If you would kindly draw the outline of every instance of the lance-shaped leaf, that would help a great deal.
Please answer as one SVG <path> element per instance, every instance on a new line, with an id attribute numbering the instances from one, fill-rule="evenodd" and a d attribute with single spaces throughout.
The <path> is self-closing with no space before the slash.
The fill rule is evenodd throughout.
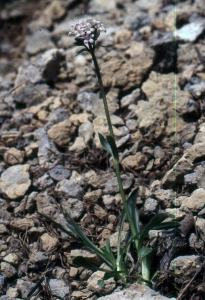
<path id="1" fill-rule="evenodd" d="M 97 271 L 101 271 L 105 272 L 109 271 L 103 268 L 101 268 L 91 263 L 83 257 L 81 256 L 79 256 L 73 259 L 73 263 L 78 266 L 86 268 L 92 270 Z"/>
<path id="2" fill-rule="evenodd" d="M 112 150 L 112 153 L 114 154 L 112 154 L 114 159 L 118 161 L 119 160 L 117 147 L 114 139 L 112 136 L 108 136 L 106 137 L 109 144 Z"/>
<path id="3" fill-rule="evenodd" d="M 101 144 L 104 149 L 105 150 L 113 156 L 112 148 L 111 147 L 107 141 L 102 135 L 103 134 L 98 133 L 98 134 L 100 141 Z"/>
<path id="4" fill-rule="evenodd" d="M 162 223 L 167 217 L 167 214 L 165 213 L 160 213 L 156 215 L 155 215 L 148 223 L 145 227 L 140 233 L 140 238 L 138 244 L 138 252 L 141 248 L 144 240 L 147 236 L 149 231 L 151 230 Z"/>

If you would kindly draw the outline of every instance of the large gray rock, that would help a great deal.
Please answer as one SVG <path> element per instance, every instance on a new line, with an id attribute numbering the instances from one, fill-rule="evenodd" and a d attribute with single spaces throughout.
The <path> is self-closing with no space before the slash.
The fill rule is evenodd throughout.
<path id="1" fill-rule="evenodd" d="M 50 38 L 50 34 L 48 30 L 44 29 L 40 29 L 30 37 L 29 36 L 28 42 L 25 49 L 27 53 L 33 55 L 38 53 L 44 50 L 47 50 L 55 47 L 54 43 L 52 42 Z"/>
<path id="2" fill-rule="evenodd" d="M 174 298 L 168 298 L 161 295 L 158 292 L 154 291 L 148 287 L 136 283 L 134 284 L 133 284 L 128 288 L 122 291 L 113 293 L 113 294 L 98 298 L 101 300 L 166 300 L 171 299 L 169 300 L 174 300 Z"/>

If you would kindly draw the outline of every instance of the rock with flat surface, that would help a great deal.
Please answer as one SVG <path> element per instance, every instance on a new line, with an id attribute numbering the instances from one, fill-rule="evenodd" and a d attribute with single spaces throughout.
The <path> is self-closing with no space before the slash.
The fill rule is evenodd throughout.
<path id="1" fill-rule="evenodd" d="M 201 257 L 198 255 L 185 255 L 183 256 L 179 256 L 173 260 L 172 260 L 170 265 L 169 270 L 170 271 L 175 273 L 175 278 L 176 282 L 181 283 L 179 282 L 183 283 L 186 277 L 186 280 L 191 280 L 191 279 L 195 274 L 197 270 L 201 267 Z"/>
<path id="2" fill-rule="evenodd" d="M 98 298 L 101 300 L 169 300 L 167 299 L 174 300 L 174 298 L 170 299 L 170 298 L 165 297 L 161 295 L 157 292 L 153 290 L 148 287 L 135 283 L 136 284 L 132 284 L 129 288 L 127 288 L 122 291 L 118 292 L 114 292 L 113 294 Z"/>
<path id="3" fill-rule="evenodd" d="M 5 194 L 10 199 L 17 199 L 25 195 L 26 192 L 30 186 L 31 182 L 29 178 L 29 174 L 28 169 L 29 171 L 29 166 L 30 165 L 27 164 L 23 165 L 16 165 L 9 168 L 1 174 L 0 183 L 0 191 Z"/>
<path id="4" fill-rule="evenodd" d="M 84 192 L 83 188 L 79 185 L 74 183 L 70 180 L 64 179 L 65 180 L 61 180 L 56 186 L 56 189 L 54 189 L 58 192 L 62 192 L 68 197 L 76 198 L 78 199 L 82 199 Z"/>
<path id="5" fill-rule="evenodd" d="M 51 140 L 59 146 L 64 146 L 68 144 L 72 138 L 75 132 L 75 128 L 72 124 L 69 119 L 67 119 L 65 120 L 52 126 L 48 131 L 48 135 Z"/>
<path id="6" fill-rule="evenodd" d="M 29 37 L 29 39 L 25 50 L 28 54 L 33 55 L 38 53 L 44 50 L 47 50 L 55 47 L 54 43 L 51 41 L 50 37 L 50 33 L 48 30 L 44 29 L 39 29 L 39 30 Z"/>
<path id="7" fill-rule="evenodd" d="M 198 188 L 200 189 L 196 189 L 191 195 L 191 196 L 184 199 L 182 201 L 180 208 L 182 211 L 189 212 L 198 212 L 205 207 L 205 189 L 203 188 Z"/>
<path id="8" fill-rule="evenodd" d="M 70 295 L 70 289 L 68 285 L 62 280 L 56 279 L 50 279 L 49 284 L 52 295 L 59 297 L 60 299 L 64 299 L 67 300 Z"/>

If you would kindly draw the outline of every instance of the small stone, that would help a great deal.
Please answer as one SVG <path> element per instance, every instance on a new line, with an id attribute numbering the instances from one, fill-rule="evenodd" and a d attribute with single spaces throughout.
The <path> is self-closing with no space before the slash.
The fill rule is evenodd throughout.
<path id="1" fill-rule="evenodd" d="M 126 125 L 127 127 L 131 132 L 136 131 L 136 129 L 138 125 L 138 121 L 134 119 L 130 119 L 126 121 Z"/>
<path id="2" fill-rule="evenodd" d="M 183 199 L 180 208 L 180 210 L 184 211 L 188 213 L 189 212 L 198 212 L 205 207 L 205 190 L 202 188 L 198 189 L 197 189 L 190 195 L 192 196 Z"/>
<path id="3" fill-rule="evenodd" d="M 79 270 L 77 269 L 79 268 L 71 267 L 70 268 L 69 274 L 71 278 L 76 278 L 78 274 Z"/>
<path id="4" fill-rule="evenodd" d="M 148 159 L 145 155 L 140 152 L 138 152 L 134 155 L 130 155 L 122 160 L 122 164 L 123 164 L 128 167 L 135 170 L 144 169 L 145 167 L 146 162 L 147 164 Z"/>
<path id="5" fill-rule="evenodd" d="M 89 122 L 90 119 L 92 119 L 92 115 L 84 112 L 85 113 L 75 114 L 71 115 L 69 119 L 70 119 L 70 120 L 75 126 L 79 126 L 81 124 Z"/>
<path id="6" fill-rule="evenodd" d="M 14 253 L 11 253 L 7 255 L 3 258 L 4 261 L 9 263 L 13 265 L 18 265 L 19 261 L 19 259 L 18 255 Z"/>
<path id="7" fill-rule="evenodd" d="M 197 231 L 199 234 L 201 239 L 205 242 L 205 220 L 202 218 L 197 217 L 195 221 L 195 225 L 197 229 Z"/>
<path id="8" fill-rule="evenodd" d="M 100 172 L 98 176 L 94 170 L 92 170 L 85 173 L 85 179 L 89 185 L 90 185 L 95 188 L 103 188 L 103 190 L 107 181 L 115 176 L 115 174 L 114 173 L 110 171 L 111 172 Z"/>
<path id="9" fill-rule="evenodd" d="M 17 230 L 23 231 L 34 226 L 34 223 L 32 219 L 25 218 L 21 219 L 23 218 L 20 219 L 12 220 L 10 223 L 11 228 Z"/>
<path id="10" fill-rule="evenodd" d="M 79 127 L 78 133 L 79 131 L 79 137 L 82 137 L 85 143 L 86 144 L 87 144 L 92 140 L 94 132 L 92 123 L 90 121 L 86 121 L 88 122 L 82 123 Z"/>
<path id="11" fill-rule="evenodd" d="M 184 175 L 193 170 L 193 165 L 191 161 L 192 160 L 188 158 L 186 154 L 184 154 L 178 161 L 173 168 L 168 171 L 165 175 L 162 180 L 162 184 L 167 187 L 174 187 L 176 184 L 176 182 L 183 182 L 184 176 Z"/>
<path id="12" fill-rule="evenodd" d="M 61 180 L 69 178 L 71 175 L 71 171 L 66 168 L 65 167 L 61 165 L 58 165 L 54 167 L 48 171 L 49 174 L 51 178 L 57 181 L 61 181 Z"/>
<path id="13" fill-rule="evenodd" d="M 64 192 L 67 197 L 71 197 L 79 199 L 79 200 L 82 199 L 84 192 L 83 188 L 79 185 L 74 183 L 70 180 L 64 179 L 57 183 L 55 190 L 58 192 Z"/>
<path id="14" fill-rule="evenodd" d="M 25 49 L 28 54 L 33 55 L 38 53 L 44 50 L 47 50 L 55 47 L 54 43 L 51 41 L 50 37 L 50 33 L 48 30 L 44 29 L 40 29 L 30 37 L 29 38 L 26 48 L 27 49 Z"/>
<path id="15" fill-rule="evenodd" d="M 9 150 L 4 153 L 4 158 L 5 162 L 11 165 L 23 163 L 24 159 L 24 151 L 21 151 L 15 148 L 10 148 Z"/>
<path id="16" fill-rule="evenodd" d="M 114 278 L 110 278 L 110 279 L 104 281 L 105 284 L 104 287 L 99 287 L 98 283 L 97 285 L 98 280 L 102 280 L 104 276 L 105 272 L 99 271 L 95 272 L 90 276 L 90 277 L 87 282 L 88 282 L 88 284 L 87 288 L 92 291 L 95 292 L 99 292 L 106 295 L 112 292 L 116 286 L 116 282 L 115 282 Z M 104 264 L 100 267 L 105 268 L 107 268 L 108 267 Z"/>
<path id="17" fill-rule="evenodd" d="M 37 284 L 29 281 L 28 281 L 20 279 L 17 280 L 16 289 L 17 287 L 19 291 L 20 289 L 21 295 L 21 297 L 24 299 L 26 299 L 29 293 L 36 285 Z M 38 293 L 38 288 L 37 291 Z"/>
<path id="18" fill-rule="evenodd" d="M 18 297 L 19 293 L 18 289 L 17 288 L 13 288 L 11 287 L 6 291 L 6 295 L 12 298 L 14 298 Z"/>
<path id="19" fill-rule="evenodd" d="M 184 175 L 184 180 L 185 186 L 192 186 L 197 184 L 196 175 L 195 171 L 194 173 L 192 173 Z"/>
<path id="20" fill-rule="evenodd" d="M 59 2 L 55 0 L 56 1 L 51 2 L 51 4 L 45 9 L 44 13 L 44 17 L 46 17 L 46 15 L 49 19 L 56 20 L 57 20 L 61 18 L 65 15 L 66 11 L 66 10 Z"/>
<path id="21" fill-rule="evenodd" d="M 195 172 L 196 176 L 196 180 L 198 188 L 205 188 L 205 164 L 203 161 L 201 165 L 196 167 Z"/>
<path id="22" fill-rule="evenodd" d="M 0 188 L 1 192 L 6 194 L 9 199 L 16 199 L 21 197 L 25 194 L 29 187 L 31 183 L 31 181 L 29 178 L 29 172 L 28 174 L 29 165 L 27 164 L 25 165 L 19 165 L 13 166 L 9 168 L 1 174 L 0 183 Z"/>
<path id="23" fill-rule="evenodd" d="M 5 225 L 4 224 L 0 224 L 0 234 L 8 234 L 9 232 Z"/>
<path id="24" fill-rule="evenodd" d="M 38 251 L 34 252 L 32 252 L 29 258 L 29 268 L 34 269 L 40 268 L 38 267 L 41 266 L 41 267 L 46 266 L 46 265 L 48 261 L 48 254 L 44 252 Z"/>
<path id="25" fill-rule="evenodd" d="M 70 176 L 70 180 L 74 183 L 78 185 L 83 186 L 85 185 L 84 179 L 84 175 L 83 174 L 79 174 L 77 171 L 73 170 L 72 173 L 71 178 Z"/>
<path id="26" fill-rule="evenodd" d="M 166 208 L 171 207 L 174 200 L 174 193 L 171 189 L 167 190 L 159 189 L 158 190 L 154 192 L 154 195 L 158 201 L 159 201 L 163 208 Z"/>
<path id="27" fill-rule="evenodd" d="M 176 31 L 176 37 L 177 37 L 181 40 L 190 42 L 194 42 L 199 35 L 203 32 L 205 23 L 203 19 L 199 20 L 198 20 L 189 24 L 184 25 L 184 26 Z"/>
<path id="28" fill-rule="evenodd" d="M 91 192 L 86 193 L 83 197 L 83 200 L 88 203 L 97 203 L 100 198 L 101 198 L 102 194 L 102 190 L 100 189 L 96 190 L 95 190 Z"/>
<path id="29" fill-rule="evenodd" d="M 104 204 L 107 209 L 111 209 L 115 207 L 116 203 L 116 198 L 114 196 L 108 195 L 103 195 L 103 202 Z"/>
<path id="30" fill-rule="evenodd" d="M 204 241 L 198 237 L 197 236 L 195 233 L 191 233 L 189 239 L 189 243 L 190 249 L 191 247 L 194 251 L 199 250 L 199 251 L 203 250 L 204 246 Z"/>
<path id="31" fill-rule="evenodd" d="M 71 250 L 70 253 L 72 261 L 75 257 L 81 256 L 85 258 L 86 260 L 92 264 L 98 265 L 98 266 L 102 263 L 102 259 L 95 253 L 92 250 L 88 249 L 87 250 L 81 249 L 77 249 L 75 250 Z"/>
<path id="32" fill-rule="evenodd" d="M 171 261 L 170 268 L 169 266 L 169 271 L 174 272 L 175 272 L 176 276 L 176 281 L 180 283 L 184 282 L 185 278 L 187 279 L 191 279 L 199 268 L 200 268 L 201 264 L 201 259 L 199 255 L 187 255 L 183 256 L 180 256 Z"/>
<path id="33" fill-rule="evenodd" d="M 39 213 L 44 213 L 44 214 L 52 217 L 58 211 L 58 207 L 56 201 L 50 196 L 49 196 L 47 192 L 44 192 L 39 194 L 35 197 L 35 201 L 37 206 L 37 211 L 41 212 Z"/>
<path id="34" fill-rule="evenodd" d="M 119 188 L 117 178 L 115 177 L 106 182 L 105 187 L 103 191 L 104 194 L 115 194 L 119 192 Z M 121 176 L 123 187 L 123 189 L 126 190 L 130 188 L 133 182 L 134 175 L 130 175 L 129 178 L 127 175 L 123 175 Z"/>
<path id="35" fill-rule="evenodd" d="M 42 247 L 42 250 L 47 252 L 51 252 L 55 251 L 58 246 L 58 239 L 49 235 L 50 234 L 44 233 L 40 238 L 40 240 L 42 244 L 41 243 Z"/>
<path id="36" fill-rule="evenodd" d="M 0 267 L 2 275 L 6 278 L 10 278 L 16 275 L 17 273 L 17 271 L 13 266 L 6 262 L 1 262 Z"/>
<path id="37" fill-rule="evenodd" d="M 107 216 L 108 213 L 107 213 L 105 209 L 103 209 L 100 205 L 96 204 L 94 206 L 94 213 L 98 218 L 103 219 Z"/>
<path id="38" fill-rule="evenodd" d="M 48 165 L 48 162 L 52 161 L 53 157 L 54 157 L 51 153 L 50 149 L 51 149 L 55 152 L 57 152 L 57 150 L 54 144 L 50 139 L 47 134 L 44 128 L 40 128 L 35 131 L 36 137 L 38 141 L 38 153 L 39 165 Z"/>
<path id="39" fill-rule="evenodd" d="M 50 114 L 49 119 L 46 125 L 45 124 L 45 129 L 47 130 L 51 128 L 53 125 L 61 122 L 67 119 L 68 119 L 69 115 L 68 110 L 64 108 L 60 107 L 56 109 Z"/>
<path id="40" fill-rule="evenodd" d="M 77 199 L 70 198 L 68 199 L 64 199 L 60 200 L 60 202 L 64 212 L 68 212 L 70 215 L 72 219 L 77 219 L 81 216 L 84 211 L 84 207 L 83 202 Z"/>
<path id="41" fill-rule="evenodd" d="M 49 280 L 49 284 L 51 291 L 52 295 L 59 297 L 60 299 L 64 299 L 67 300 L 70 295 L 70 289 L 68 285 L 62 280 L 56 279 L 51 279 Z"/>
<path id="42" fill-rule="evenodd" d="M 128 134 L 124 136 L 123 137 L 116 141 L 116 145 L 118 149 L 119 148 L 125 144 L 130 140 L 130 134 Z"/>
<path id="43" fill-rule="evenodd" d="M 86 149 L 87 145 L 86 147 L 85 141 L 83 137 L 77 137 L 74 142 L 72 146 L 69 147 L 69 151 L 83 151 L 81 150 Z"/>
<path id="44" fill-rule="evenodd" d="M 200 160 L 203 159 L 204 155 L 204 152 L 205 142 L 201 143 L 198 143 L 193 145 L 192 147 L 185 151 L 185 155 L 190 159 L 192 163 L 196 161 L 196 160 Z"/>
<path id="45" fill-rule="evenodd" d="M 50 177 L 49 174 L 45 173 L 44 175 L 40 177 L 36 180 L 33 180 L 33 186 L 37 188 L 39 190 L 45 190 L 47 188 L 52 186 L 54 182 L 53 181 Z"/>
<path id="46" fill-rule="evenodd" d="M 53 49 L 47 50 L 44 54 L 36 58 L 31 65 L 28 66 L 27 69 L 20 71 L 15 82 L 16 86 L 22 83 L 25 84 L 25 79 L 27 81 L 26 82 L 37 83 L 46 81 L 51 82 L 55 81 L 59 73 L 60 65 L 60 63 L 64 60 L 65 56 L 65 53 L 63 49 L 57 49 Z"/>
<path id="47" fill-rule="evenodd" d="M 66 120 L 59 123 L 51 127 L 48 131 L 48 135 L 52 141 L 56 143 L 59 146 L 64 146 L 68 144 L 72 138 L 75 132 L 75 129 L 69 119 L 66 119 Z"/>
<path id="48" fill-rule="evenodd" d="M 147 214 L 152 213 L 150 214 L 157 213 L 157 211 L 159 204 L 157 200 L 151 198 L 147 198 L 144 204 L 143 210 L 144 208 L 144 213 Z"/>
<path id="49" fill-rule="evenodd" d="M 136 89 L 134 90 L 133 90 L 131 94 L 128 95 L 123 97 L 121 100 L 121 107 L 123 108 L 130 105 L 131 104 L 137 104 L 137 100 L 141 99 L 140 98 L 140 89 Z"/>

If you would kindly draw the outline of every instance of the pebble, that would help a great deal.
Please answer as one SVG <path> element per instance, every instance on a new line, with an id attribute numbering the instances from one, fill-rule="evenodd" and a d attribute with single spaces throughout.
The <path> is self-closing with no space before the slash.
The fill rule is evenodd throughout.
<path id="1" fill-rule="evenodd" d="M 29 178 L 29 166 L 30 165 L 27 164 L 23 165 L 18 165 L 10 167 L 5 171 L 1 174 L 0 183 L 0 189 L 2 193 L 6 194 L 9 199 L 17 199 L 25 195 L 26 191 L 27 191 L 31 184 L 31 180 Z"/>

